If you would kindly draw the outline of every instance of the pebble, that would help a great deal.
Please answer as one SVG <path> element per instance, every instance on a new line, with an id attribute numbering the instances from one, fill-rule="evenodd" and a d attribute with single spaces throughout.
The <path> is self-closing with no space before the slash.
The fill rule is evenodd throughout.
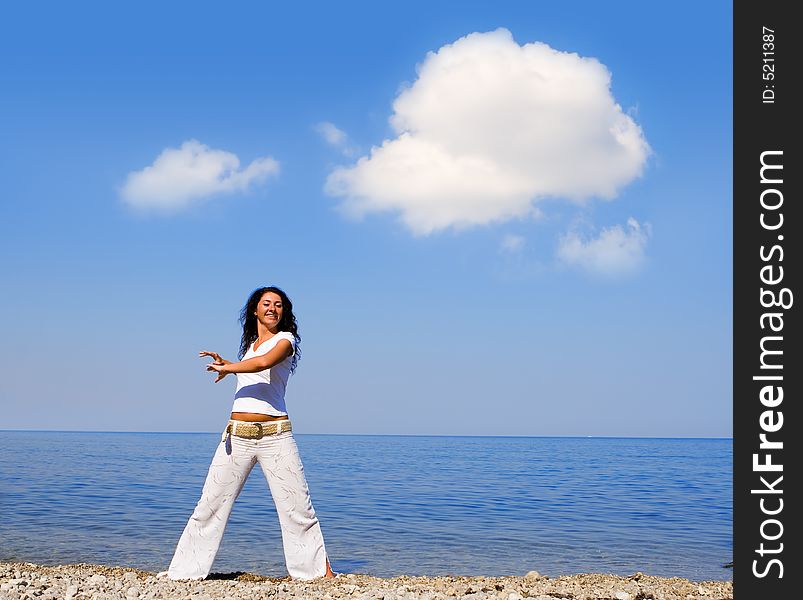
<path id="1" fill-rule="evenodd" d="M 0 563 L 0 599 L 19 600 L 157 600 L 302 600 L 450 600 L 454 599 L 477 600 L 554 600 L 558 598 L 630 600 L 653 598 L 657 600 L 733 600 L 733 581 L 694 582 L 678 578 L 658 578 L 639 573 L 630 577 L 599 574 L 584 574 L 551 578 L 532 570 L 523 576 L 493 577 L 440 576 L 436 577 L 402 576 L 386 579 L 357 574 L 344 574 L 332 579 L 301 581 L 250 574 L 224 578 L 214 576 L 204 581 L 176 581 L 156 578 L 153 573 L 135 569 L 83 564 L 47 567 L 24 563 Z"/>

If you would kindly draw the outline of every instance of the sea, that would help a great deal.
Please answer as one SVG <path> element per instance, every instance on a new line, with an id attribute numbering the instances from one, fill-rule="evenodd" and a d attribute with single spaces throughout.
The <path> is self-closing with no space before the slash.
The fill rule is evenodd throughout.
<path id="1" fill-rule="evenodd" d="M 584 437 L 491 437 L 331 435 L 295 434 L 311 493 L 334 571 L 388 577 L 398 575 L 523 575 L 532 570 L 551 577 L 581 573 L 644 574 L 695 580 L 732 580 L 733 524 L 732 477 L 733 440 Z M 46 564 L 98 563 L 159 571 L 167 568 L 179 537 L 196 503 L 220 433 L 136 433 L 0 431 L 0 561 L 24 561 Z M 235 506 L 212 572 L 217 573 L 249 572 L 275 577 L 286 576 L 278 518 L 261 470 L 255 468 Z"/>

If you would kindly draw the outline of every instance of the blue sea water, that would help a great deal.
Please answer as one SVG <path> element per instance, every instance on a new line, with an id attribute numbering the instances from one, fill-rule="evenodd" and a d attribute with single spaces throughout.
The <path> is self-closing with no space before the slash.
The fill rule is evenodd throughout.
<path id="1" fill-rule="evenodd" d="M 731 580 L 733 572 L 723 566 L 732 561 L 732 440 L 602 438 L 295 435 L 334 570 L 379 575 L 521 575 L 533 569 L 550 576 L 589 572 L 678 576 L 696 580 Z M 130 566 L 154 571 L 166 569 L 180 534 L 199 497 L 211 456 L 220 440 L 219 434 L 115 433 L 0 431 L 0 560 L 20 560 L 49 564 L 86 562 Z M 248 571 L 276 577 L 286 576 L 277 517 L 262 472 L 255 468 L 236 504 L 212 572 Z"/>

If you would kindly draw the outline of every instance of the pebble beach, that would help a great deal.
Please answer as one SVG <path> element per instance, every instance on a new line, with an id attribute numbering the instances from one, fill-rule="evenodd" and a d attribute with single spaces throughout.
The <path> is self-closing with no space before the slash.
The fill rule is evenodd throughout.
<path id="1" fill-rule="evenodd" d="M 28 563 L 0 562 L 0 600 L 43 600 L 124 599 L 129 600 L 165 598 L 187 600 L 292 599 L 329 600 L 450 600 L 456 598 L 480 600 L 519 600 L 526 598 L 545 600 L 685 600 L 693 599 L 733 600 L 733 581 L 692 582 L 686 579 L 653 577 L 639 573 L 626 577 L 602 574 L 582 574 L 552 578 L 532 571 L 522 576 L 488 577 L 476 576 L 400 577 L 380 578 L 358 574 L 338 574 L 336 578 L 305 581 L 267 577 L 246 573 L 213 574 L 204 581 L 172 581 L 156 577 L 155 573 L 129 568 L 85 564 L 45 566 Z"/>

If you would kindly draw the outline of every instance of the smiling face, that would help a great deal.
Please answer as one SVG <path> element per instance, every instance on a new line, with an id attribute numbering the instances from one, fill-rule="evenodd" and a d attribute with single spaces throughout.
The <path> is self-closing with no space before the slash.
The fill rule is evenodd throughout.
<path id="1" fill-rule="evenodd" d="M 278 327 L 283 315 L 283 305 L 282 298 L 277 294 L 273 292 L 265 292 L 261 297 L 254 312 L 261 327 L 274 333 L 278 332 Z"/>

